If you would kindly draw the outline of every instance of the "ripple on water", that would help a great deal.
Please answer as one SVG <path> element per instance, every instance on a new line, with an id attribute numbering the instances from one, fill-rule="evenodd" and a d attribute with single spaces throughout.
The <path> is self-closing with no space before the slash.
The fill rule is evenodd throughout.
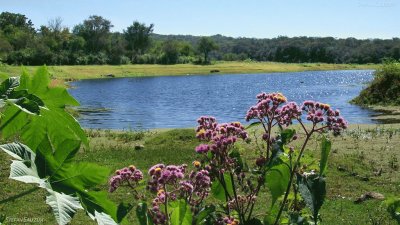
<path id="1" fill-rule="evenodd" d="M 261 92 L 281 92 L 286 95 L 289 101 L 301 102 L 308 99 L 329 103 L 332 107 L 340 109 L 343 115 L 352 123 L 376 123 L 371 117 L 372 111 L 348 103 L 348 101 L 357 96 L 360 91 L 373 77 L 373 70 L 352 70 L 350 71 L 322 71 L 287 73 L 257 74 L 243 74 L 195 76 L 177 76 L 137 78 L 100 79 L 76 81 L 71 84 L 76 88 L 68 90 L 81 104 L 84 109 L 110 109 L 106 112 L 87 112 L 78 119 L 84 127 L 89 128 L 123 129 L 132 128 L 141 128 L 145 129 L 158 128 L 168 128 L 191 127 L 196 126 L 196 119 L 203 115 L 214 115 L 220 122 L 237 121 L 244 122 L 244 117 L 248 108 L 255 103 L 255 96 Z"/>

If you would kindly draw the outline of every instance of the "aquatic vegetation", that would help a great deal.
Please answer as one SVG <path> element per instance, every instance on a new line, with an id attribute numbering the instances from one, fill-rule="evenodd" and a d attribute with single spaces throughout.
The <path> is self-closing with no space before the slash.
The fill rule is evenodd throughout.
<path id="1" fill-rule="evenodd" d="M 140 198 L 144 193 L 138 194 L 136 199 L 140 202 L 137 211 L 138 218 L 148 218 L 140 220 L 142 224 L 211 224 L 279 224 L 285 221 L 311 221 L 316 224 L 319 222 L 319 210 L 323 204 L 326 193 L 325 173 L 332 142 L 325 136 L 329 131 L 336 136 L 341 134 L 347 127 L 347 123 L 338 110 L 334 110 L 327 104 L 311 101 L 305 101 L 300 107 L 294 102 L 288 102 L 285 96 L 280 93 L 262 93 L 257 96 L 257 103 L 249 109 L 245 117 L 247 121 L 257 120 L 246 128 L 240 122 L 218 123 L 215 117 L 205 116 L 199 118 L 196 130 L 196 137 L 203 142 L 193 149 L 200 157 L 192 163 L 194 167 L 189 176 L 186 175 L 187 165 L 176 166 L 172 165 L 157 164 L 149 169 L 147 191 L 153 194 L 152 208 L 147 208 L 146 198 Z M 258 146 L 258 158 L 253 162 L 246 162 L 242 152 L 237 146 L 238 142 L 251 142 L 247 131 L 257 126 L 261 127 L 263 133 L 260 137 L 263 143 Z M 301 162 L 309 140 L 315 134 L 321 134 L 321 156 L 318 168 L 304 168 Z M 264 208 L 269 208 L 261 218 L 253 213 L 256 204 L 260 204 L 260 193 L 268 190 L 272 199 L 270 205 Z M 121 174 L 117 174 L 110 179 L 110 191 L 115 191 L 115 179 L 120 180 Z M 295 120 L 302 128 L 301 134 L 289 128 Z M 127 186 L 136 192 L 141 188 L 128 182 Z M 311 214 L 304 212 L 305 205 L 310 208 Z M 295 148 L 294 142 L 301 143 L 299 149 Z M 127 167 L 116 172 L 125 171 L 130 171 Z M 132 179 L 137 182 L 136 178 L 131 175 L 128 180 Z M 276 129 L 280 130 L 277 134 L 273 133 Z M 214 201 L 206 201 L 209 197 Z"/>

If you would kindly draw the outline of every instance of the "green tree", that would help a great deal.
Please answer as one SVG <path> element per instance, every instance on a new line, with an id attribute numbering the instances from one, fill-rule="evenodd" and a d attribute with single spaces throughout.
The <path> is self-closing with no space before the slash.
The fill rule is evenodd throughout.
<path id="1" fill-rule="evenodd" d="M 54 19 L 49 20 L 47 27 L 43 25 L 40 27 L 40 31 L 38 35 L 38 46 L 43 45 L 42 49 L 48 48 L 50 58 L 46 59 L 46 62 L 50 64 L 69 64 L 69 57 L 68 46 L 72 36 L 68 28 L 62 25 L 62 19 L 58 17 Z"/>
<path id="2" fill-rule="evenodd" d="M 82 24 L 76 25 L 73 30 L 73 33 L 79 36 L 83 37 L 86 43 L 86 50 L 91 53 L 98 53 L 102 51 L 107 51 L 109 47 L 110 43 L 110 30 L 113 26 L 110 21 L 100 16 L 92 15 L 88 19 L 84 20 Z"/>
<path id="3" fill-rule="evenodd" d="M 0 13 L 0 28 L 2 31 L 6 40 L 10 43 L 13 48 L 13 50 L 17 51 L 27 47 L 31 42 L 33 38 L 35 33 L 35 28 L 34 30 L 33 23 L 24 15 L 15 13 L 5 12 Z"/>
<path id="4" fill-rule="evenodd" d="M 184 56 L 192 56 L 194 52 L 193 46 L 188 42 L 184 41 L 183 40 L 180 44 L 180 54 Z"/>
<path id="5" fill-rule="evenodd" d="M 161 63 L 166 64 L 176 64 L 178 61 L 180 53 L 179 52 L 179 45 L 178 41 L 174 40 L 171 39 L 164 42 L 163 41 L 162 48 L 163 54 Z"/>
<path id="6" fill-rule="evenodd" d="M 128 27 L 127 28 L 124 32 L 124 36 L 127 42 L 128 46 L 128 48 L 131 54 L 131 58 L 132 62 L 134 62 L 137 56 L 143 54 L 148 47 L 149 47 L 151 43 L 150 36 L 152 34 L 154 25 L 150 24 L 151 25 L 147 26 L 143 23 L 139 23 L 138 21 L 134 21 L 133 24 Z"/>
<path id="7" fill-rule="evenodd" d="M 207 64 L 209 59 L 208 58 L 210 52 L 218 49 L 218 47 L 214 41 L 211 38 L 207 37 L 203 37 L 199 40 L 198 45 L 198 51 L 204 55 L 204 64 Z"/>

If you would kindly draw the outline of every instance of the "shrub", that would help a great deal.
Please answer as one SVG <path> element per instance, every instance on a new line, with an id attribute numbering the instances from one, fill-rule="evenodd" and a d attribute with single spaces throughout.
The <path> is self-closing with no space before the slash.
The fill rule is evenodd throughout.
<path id="1" fill-rule="evenodd" d="M 400 105 L 400 62 L 393 60 L 386 60 L 383 64 L 380 69 L 375 72 L 373 81 L 363 90 L 361 92 L 359 96 L 352 100 L 352 103 L 363 105 Z"/>

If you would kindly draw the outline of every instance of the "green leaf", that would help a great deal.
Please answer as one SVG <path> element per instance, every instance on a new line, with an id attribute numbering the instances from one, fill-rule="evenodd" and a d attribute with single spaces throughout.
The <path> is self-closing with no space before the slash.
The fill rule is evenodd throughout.
<path id="1" fill-rule="evenodd" d="M 0 145 L 0 148 L 14 158 L 14 159 L 11 165 L 10 178 L 16 180 L 26 183 L 34 183 L 47 190 L 48 194 L 49 194 L 46 198 L 46 202 L 52 209 L 56 219 L 57 223 L 61 225 L 68 224 L 78 209 L 83 209 L 79 201 L 79 198 L 73 196 L 58 192 L 53 190 L 51 185 L 47 179 L 39 177 L 35 162 L 36 156 L 30 148 L 20 143 L 12 143 L 10 144 Z"/>
<path id="2" fill-rule="evenodd" d="M 324 201 L 326 194 L 326 183 L 324 178 L 315 174 L 307 176 L 297 175 L 297 182 L 299 189 L 299 191 L 307 206 L 311 209 L 313 216 L 313 218 L 316 225 L 318 218 L 318 213 L 324 202 Z"/>
<path id="3" fill-rule="evenodd" d="M 280 134 L 282 142 L 283 145 L 289 143 L 290 141 L 296 133 L 296 130 L 292 129 L 286 129 L 282 130 Z"/>
<path id="4" fill-rule="evenodd" d="M 281 158 L 277 159 L 279 160 L 275 160 L 274 164 L 271 166 L 266 174 L 265 180 L 266 184 L 269 189 L 271 193 L 272 199 L 272 206 L 276 203 L 277 199 L 284 194 L 287 188 L 290 178 L 290 173 L 291 173 L 289 165 Z"/>
<path id="5" fill-rule="evenodd" d="M 320 174 L 321 176 L 324 175 L 327 167 L 328 157 L 330 153 L 331 147 L 331 141 L 329 140 L 324 136 L 321 142 L 321 151 L 320 168 Z"/>
<path id="6" fill-rule="evenodd" d="M 108 169 L 89 163 L 84 162 L 78 163 L 74 162 L 68 157 L 63 157 L 63 161 L 55 157 L 54 151 L 50 143 L 49 139 L 45 139 L 38 147 L 38 151 L 36 153 L 36 163 L 38 170 L 39 177 L 47 177 L 50 184 L 55 191 L 78 196 L 84 209 L 95 219 L 96 210 L 99 213 L 105 213 L 111 216 L 115 221 L 119 222 L 125 215 L 118 217 L 117 214 L 119 209 L 114 203 L 107 198 L 107 192 L 89 190 L 97 185 L 105 183 L 110 172 Z"/>
<path id="7" fill-rule="evenodd" d="M 171 225 L 191 225 L 192 223 L 192 215 L 190 205 L 184 200 L 183 199 L 173 202 L 170 203 L 169 208 L 172 213 L 171 212 L 170 222 L 171 220 Z"/>
<path id="8" fill-rule="evenodd" d="M 139 203 L 136 208 L 136 214 L 139 221 L 140 225 L 153 225 L 153 222 L 147 210 L 148 210 L 147 205 L 145 202 L 141 202 L 143 203 Z"/>
<path id="9" fill-rule="evenodd" d="M 247 221 L 246 222 L 244 225 L 263 225 L 263 223 L 261 222 L 262 221 L 256 218 L 253 218 Z"/>
<path id="10" fill-rule="evenodd" d="M 272 206 L 265 216 L 263 220 L 264 224 L 265 225 L 273 225 L 277 216 L 279 209 L 278 205 L 272 205 Z"/>
<path id="11" fill-rule="evenodd" d="M 233 189 L 232 182 L 231 178 L 229 174 L 225 173 L 223 176 L 223 181 L 225 184 L 225 189 L 224 186 L 217 180 L 216 180 L 212 182 L 211 191 L 214 197 L 219 200 L 222 201 L 227 201 L 226 190 L 228 192 L 228 196 L 233 196 Z"/>
<path id="12" fill-rule="evenodd" d="M 209 205 L 211 206 L 206 206 L 205 208 L 201 209 L 201 211 L 197 214 L 195 218 L 196 222 L 196 225 L 202 225 L 207 221 L 205 221 L 211 214 L 215 212 L 216 209 L 214 205 Z"/>
<path id="13" fill-rule="evenodd" d="M 32 114 L 39 114 L 40 110 L 40 106 L 44 106 L 43 102 L 37 96 L 30 94 L 25 90 L 14 91 L 19 85 L 19 77 L 11 77 L 3 81 L 0 85 L 0 108 L 4 108 L 6 101 L 18 107 L 27 113 Z"/>
<path id="14" fill-rule="evenodd" d="M 8 144 L 0 145 L 0 149 L 1 149 L 15 159 L 12 162 L 10 168 L 10 174 L 9 178 L 22 182 L 27 183 L 33 183 L 38 184 L 42 186 L 46 179 L 41 179 L 38 174 L 35 163 L 34 163 L 36 156 L 28 147 L 20 143 L 12 143 Z"/>
<path id="15" fill-rule="evenodd" d="M 12 90 L 20 85 L 20 81 L 19 77 L 9 77 L 9 78 L 4 80 L 0 85 L 0 97 L 3 98 L 8 96 L 8 95 Z"/>
<path id="16" fill-rule="evenodd" d="M 95 211 L 94 215 L 88 214 L 90 215 L 92 219 L 96 221 L 98 225 L 118 225 L 108 214 L 104 213 L 105 212 L 100 213 L 96 211 Z"/>
<path id="17" fill-rule="evenodd" d="M 79 209 L 83 209 L 79 201 L 79 198 L 68 195 L 50 190 L 47 191 L 51 194 L 46 197 L 46 204 L 50 205 L 52 209 L 56 219 L 57 223 L 60 225 L 68 224 L 77 211 Z"/>
<path id="18" fill-rule="evenodd" d="M 238 168 L 241 172 L 244 169 L 245 165 L 240 153 L 238 149 L 234 149 L 229 153 L 229 157 L 232 157 L 230 158 L 235 159 L 237 164 L 236 165 L 238 166 L 237 170 Z"/>
<path id="19" fill-rule="evenodd" d="M 254 122 L 252 123 L 248 126 L 245 128 L 247 130 L 253 127 L 255 127 L 263 123 L 260 122 Z"/>
<path id="20" fill-rule="evenodd" d="M 20 94 L 27 89 L 30 94 L 24 98 L 30 101 L 23 100 L 23 106 L 33 107 L 33 103 L 40 105 L 44 105 L 49 110 L 41 110 L 42 116 L 19 116 L 15 108 L 8 107 L 4 113 L 7 118 L 3 119 L 0 124 L 3 137 L 6 138 L 16 135 L 21 135 L 21 141 L 27 145 L 35 152 L 39 144 L 50 134 L 50 142 L 55 145 L 55 149 L 60 149 L 60 145 L 67 144 L 82 142 L 88 147 L 87 137 L 77 121 L 69 114 L 65 110 L 66 105 L 78 105 L 78 102 L 71 96 L 70 96 L 65 88 L 57 87 L 49 87 L 49 75 L 45 67 L 41 67 L 32 77 L 25 72 L 22 75 L 20 81 L 21 85 L 16 89 Z M 37 101 L 41 98 L 41 102 Z M 14 128 L 18 125 L 18 129 Z M 66 154 L 69 155 L 68 151 Z"/>
<path id="21" fill-rule="evenodd" d="M 299 212 L 290 212 L 289 215 L 289 224 L 294 225 L 304 225 L 308 224 L 306 219 L 301 216 Z"/>

